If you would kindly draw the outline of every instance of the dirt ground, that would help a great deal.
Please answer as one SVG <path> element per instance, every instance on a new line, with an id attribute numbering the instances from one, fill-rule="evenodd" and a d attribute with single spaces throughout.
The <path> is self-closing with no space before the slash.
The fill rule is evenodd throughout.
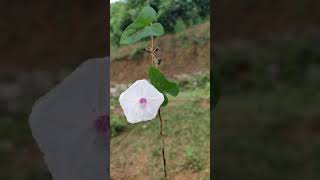
<path id="1" fill-rule="evenodd" d="M 209 39 L 200 40 L 204 37 L 209 38 L 209 23 L 205 23 L 187 30 L 185 37 L 170 34 L 160 38 L 155 42 L 160 47 L 162 62 L 160 66 L 161 71 L 170 78 L 172 78 L 176 75 L 183 74 L 190 74 L 209 69 L 210 63 L 210 44 Z M 147 54 L 140 54 L 132 58 L 126 57 L 118 59 L 112 59 L 110 71 L 110 76 L 111 84 L 128 83 L 138 79 L 147 78 L 147 70 L 151 63 L 151 57 Z M 127 53 L 128 49 L 133 50 L 132 46 L 124 46 L 113 53 Z"/>

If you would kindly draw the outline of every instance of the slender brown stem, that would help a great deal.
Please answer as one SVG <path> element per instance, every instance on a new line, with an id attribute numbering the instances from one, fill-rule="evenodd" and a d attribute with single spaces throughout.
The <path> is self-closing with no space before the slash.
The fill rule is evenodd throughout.
<path id="1" fill-rule="evenodd" d="M 164 141 L 163 130 L 163 121 L 162 121 L 160 108 L 159 107 L 158 114 L 160 122 L 160 129 L 161 145 L 161 149 L 163 161 L 163 169 L 165 177 L 166 180 L 167 178 L 166 164 L 165 153 Z M 154 46 L 154 39 L 152 35 L 151 38 L 151 53 L 152 61 L 155 65 L 157 69 L 158 67 L 158 65 L 156 61 L 157 58 L 156 58 Z"/>
<path id="2" fill-rule="evenodd" d="M 151 38 L 151 49 L 154 50 L 154 39 L 152 35 Z"/>
<path id="3" fill-rule="evenodd" d="M 158 114 L 160 122 L 160 129 L 161 145 L 161 149 L 163 161 L 163 168 L 165 179 L 167 179 L 166 163 L 165 154 L 164 140 L 163 131 L 163 121 L 161 117 L 161 112 L 159 107 Z M 154 37 L 152 35 L 151 37 L 151 46 L 149 50 L 151 53 L 150 52 L 152 63 L 152 65 L 155 65 L 157 69 L 159 64 L 159 63 L 155 62 L 157 61 L 156 53 L 155 55 L 154 41 Z M 150 6 L 149 0 L 147 0 L 148 5 Z"/>
<path id="4" fill-rule="evenodd" d="M 151 45 L 150 50 L 152 65 L 155 65 L 157 68 L 154 58 L 154 40 L 152 35 L 151 38 Z"/>
<path id="5" fill-rule="evenodd" d="M 166 163 L 165 154 L 164 140 L 163 133 L 163 122 L 161 117 L 161 113 L 160 108 L 158 112 L 160 123 L 160 128 L 161 144 L 161 148 L 163 160 L 163 165 L 165 177 L 167 179 Z"/>

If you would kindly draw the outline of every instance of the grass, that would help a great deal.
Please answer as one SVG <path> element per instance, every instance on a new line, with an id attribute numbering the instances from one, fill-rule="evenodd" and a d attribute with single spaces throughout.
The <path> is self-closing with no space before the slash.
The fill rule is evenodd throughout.
<path id="1" fill-rule="evenodd" d="M 191 89 L 182 87 L 180 94 L 176 98 L 169 97 L 169 103 L 167 107 L 163 108 L 162 113 L 164 123 L 165 144 L 167 163 L 167 170 L 170 177 L 180 177 L 200 179 L 209 179 L 210 159 L 210 122 L 209 79 L 207 83 L 200 88 L 195 88 Z M 155 119 L 147 122 L 132 125 L 127 123 L 121 111 L 116 97 L 111 102 L 112 109 L 111 122 L 114 122 L 114 118 L 118 121 L 126 124 L 124 129 L 111 138 L 111 177 L 114 179 L 138 179 L 141 177 L 148 179 L 153 179 L 162 177 L 162 158 L 160 152 L 159 119 Z M 111 123 L 111 127 L 118 125 Z"/>
<path id="2" fill-rule="evenodd" d="M 126 123 L 118 116 L 114 116 L 111 120 L 111 125 L 112 123 L 111 130 L 111 136 L 116 136 L 124 130 L 126 126 Z"/>

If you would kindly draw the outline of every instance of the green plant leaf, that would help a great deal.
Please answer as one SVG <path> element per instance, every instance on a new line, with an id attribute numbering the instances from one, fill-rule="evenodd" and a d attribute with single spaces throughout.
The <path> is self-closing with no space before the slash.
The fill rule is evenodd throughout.
<path id="1" fill-rule="evenodd" d="M 120 44 L 132 44 L 146 37 L 153 36 L 160 36 L 164 34 L 164 31 L 163 27 L 160 23 L 156 23 L 152 24 L 152 23 L 156 18 L 156 14 L 155 10 L 151 7 L 149 6 L 145 6 L 142 10 L 137 19 L 125 29 L 121 36 L 120 40 Z"/>
<path id="2" fill-rule="evenodd" d="M 173 96 L 177 96 L 179 92 L 179 89 L 177 84 L 166 79 L 166 77 L 157 69 L 153 67 L 150 67 L 149 70 L 149 75 L 150 83 L 158 89 L 159 91 L 163 93 L 167 93 Z"/>
<path id="3" fill-rule="evenodd" d="M 161 93 L 164 95 L 164 100 L 162 104 L 161 103 L 161 107 L 163 107 L 167 105 L 168 103 L 168 98 L 165 93 Z"/>
<path id="4" fill-rule="evenodd" d="M 161 24 L 159 23 L 155 23 L 151 25 L 144 27 L 141 29 L 137 28 L 134 24 L 129 25 L 123 33 L 121 37 L 120 44 L 132 44 L 146 37 L 155 36 L 160 36 L 164 34 L 164 30 Z"/>
<path id="5" fill-rule="evenodd" d="M 168 80 L 168 85 L 167 83 L 166 87 L 164 91 L 165 92 L 173 96 L 177 96 L 179 92 L 179 89 L 177 84 L 173 82 L 169 82 Z"/>
<path id="6" fill-rule="evenodd" d="M 149 6 L 145 6 L 141 11 L 134 23 L 140 26 L 145 26 L 143 27 L 150 25 L 156 18 L 156 12 L 153 8 Z"/>

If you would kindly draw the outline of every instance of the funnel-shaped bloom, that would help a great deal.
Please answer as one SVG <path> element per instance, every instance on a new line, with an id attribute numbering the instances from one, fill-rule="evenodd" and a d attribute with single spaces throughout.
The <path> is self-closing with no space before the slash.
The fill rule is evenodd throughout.
<path id="1" fill-rule="evenodd" d="M 134 83 L 126 90 L 121 94 L 119 99 L 120 103 L 128 122 L 131 123 L 138 123 L 138 122 L 150 120 L 155 118 L 159 109 L 161 105 L 164 100 L 164 97 L 162 93 L 161 93 L 152 85 L 146 80 L 139 80 Z"/>
<path id="2" fill-rule="evenodd" d="M 32 134 L 39 147 L 42 152 L 45 162 L 52 176 L 52 180 L 101 180 L 109 177 L 109 155 L 109 132 L 109 105 L 107 101 L 108 97 L 107 89 L 109 89 L 109 83 L 108 79 L 109 71 L 109 58 L 97 59 L 91 59 L 85 62 L 75 70 L 60 83 L 44 96 L 39 99 L 33 106 L 29 121 Z"/>

